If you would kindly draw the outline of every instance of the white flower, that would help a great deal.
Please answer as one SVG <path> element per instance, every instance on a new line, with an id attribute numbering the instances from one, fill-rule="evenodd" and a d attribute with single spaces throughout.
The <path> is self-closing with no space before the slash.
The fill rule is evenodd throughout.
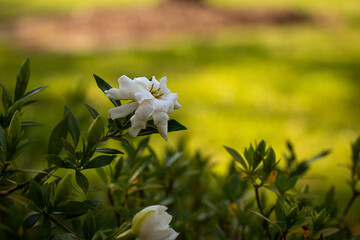
<path id="1" fill-rule="evenodd" d="M 173 217 L 166 212 L 167 207 L 160 205 L 153 205 L 146 208 L 137 213 L 134 217 L 132 221 L 132 226 L 130 230 L 121 235 L 116 238 L 119 239 L 127 235 L 136 236 L 136 240 L 174 240 L 179 234 L 171 228 L 170 228 L 169 224 Z"/>
<path id="2" fill-rule="evenodd" d="M 105 94 L 110 98 L 116 100 L 134 100 L 134 101 L 118 107 L 109 110 L 109 114 L 112 119 L 115 119 L 124 117 L 135 111 L 135 113 L 131 118 L 131 127 L 129 133 L 131 136 L 136 137 L 141 129 L 146 129 L 146 123 L 149 117 L 152 116 L 154 123 L 157 127 L 160 134 L 167 141 L 168 123 L 168 114 L 172 113 L 173 110 L 182 107 L 177 101 L 177 93 L 173 93 L 167 88 L 166 84 L 167 80 L 166 77 L 161 78 L 159 83 L 154 76 L 151 81 L 144 77 L 138 77 L 133 80 L 124 75 L 119 78 L 119 89 L 113 88 L 105 91 Z"/>

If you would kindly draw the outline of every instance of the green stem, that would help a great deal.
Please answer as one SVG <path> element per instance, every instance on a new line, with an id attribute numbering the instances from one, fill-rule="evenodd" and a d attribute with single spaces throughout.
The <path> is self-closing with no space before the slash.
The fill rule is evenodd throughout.
<path id="1" fill-rule="evenodd" d="M 338 222 L 338 226 L 340 226 L 350 209 L 353 203 L 357 197 L 360 193 L 358 192 L 354 189 L 353 188 L 353 192 L 352 196 L 343 212 Z"/>
<path id="2" fill-rule="evenodd" d="M 120 227 L 120 216 L 118 212 L 116 211 L 114 202 L 112 198 L 111 189 L 108 189 L 107 194 L 110 204 L 114 209 L 115 214 L 116 218 L 116 223 L 117 227 Z"/>
<path id="3" fill-rule="evenodd" d="M 59 227 L 63 229 L 65 231 L 73 235 L 74 235 L 75 238 L 79 240 L 80 240 L 82 239 L 78 236 L 72 231 L 64 225 L 62 224 L 54 218 L 48 214 L 46 213 L 43 214 L 46 216 Z"/>
<path id="4" fill-rule="evenodd" d="M 265 216 L 260 200 L 259 193 L 259 187 L 258 185 L 254 185 L 255 193 L 255 194 L 257 205 L 261 214 L 264 216 Z M 269 228 L 269 224 L 268 226 L 267 220 L 266 222 L 264 219 L 263 224 L 265 227 L 267 236 L 269 240 L 272 240 L 271 234 Z"/>
<path id="5" fill-rule="evenodd" d="M 5 191 L 1 191 L 0 193 L 0 197 L 5 197 L 9 195 L 13 192 L 17 190 L 21 189 L 25 187 L 29 184 L 29 181 L 25 182 L 21 184 L 19 184 Z"/>

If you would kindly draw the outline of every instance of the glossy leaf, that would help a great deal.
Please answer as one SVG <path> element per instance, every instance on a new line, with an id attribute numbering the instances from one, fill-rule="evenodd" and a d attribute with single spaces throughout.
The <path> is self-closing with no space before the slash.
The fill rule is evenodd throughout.
<path id="1" fill-rule="evenodd" d="M 40 123 L 32 121 L 22 121 L 21 124 L 22 127 L 37 126 L 45 126 L 41 123 Z"/>
<path id="2" fill-rule="evenodd" d="M 146 129 L 141 130 L 138 135 L 139 136 L 143 136 L 153 134 L 158 132 L 157 128 L 154 123 L 153 120 L 149 120 L 146 124 Z M 170 119 L 168 122 L 168 132 L 179 131 L 183 130 L 187 130 L 187 128 L 175 120 L 174 119 Z"/>
<path id="3" fill-rule="evenodd" d="M 89 186 L 89 184 L 88 180 L 85 175 L 78 171 L 76 171 L 76 181 L 79 186 L 83 191 L 86 194 L 88 190 Z"/>
<path id="4" fill-rule="evenodd" d="M 94 74 L 95 75 L 93 75 L 96 81 L 98 87 L 104 92 L 106 90 L 108 90 L 112 88 L 107 82 L 98 76 Z M 116 106 L 120 106 L 121 104 L 119 100 L 114 100 L 110 99 L 111 102 Z"/>
<path id="5" fill-rule="evenodd" d="M 23 63 L 18 74 L 17 79 L 15 90 L 15 95 L 14 99 L 15 101 L 20 99 L 24 94 L 28 84 L 30 76 L 30 65 L 29 67 L 30 62 L 29 59 L 26 59 Z"/>
<path id="6" fill-rule="evenodd" d="M 116 156 L 114 155 L 109 156 L 105 155 L 101 155 L 101 156 L 96 157 L 91 160 L 83 166 L 83 169 L 97 168 L 105 166 L 111 163 Z"/>
<path id="7" fill-rule="evenodd" d="M 50 155 L 46 155 L 46 159 L 48 160 L 49 166 L 51 166 L 53 164 L 59 167 L 66 168 L 71 168 L 71 165 L 70 164 L 66 162 L 61 158 L 57 155 L 53 154 L 48 154 Z"/>
<path id="8" fill-rule="evenodd" d="M 84 221 L 83 226 L 83 232 L 85 239 L 86 240 L 91 240 L 93 237 L 96 231 L 96 224 L 94 214 L 89 210 Z"/>
<path id="9" fill-rule="evenodd" d="M 95 120 L 99 115 L 99 114 L 95 109 L 90 106 L 86 104 L 84 104 L 87 108 L 90 113 Z"/>
<path id="10" fill-rule="evenodd" d="M 229 147 L 224 146 L 224 147 L 228 152 L 236 161 L 242 165 L 245 170 L 249 169 L 248 168 L 246 163 L 242 156 L 235 150 Z"/>
<path id="11" fill-rule="evenodd" d="M 54 206 L 57 206 L 67 200 L 72 190 L 71 175 L 69 173 L 63 177 L 59 182 L 57 185 L 55 192 L 54 199 L 53 204 L 54 202 Z"/>
<path id="12" fill-rule="evenodd" d="M 78 120 L 71 110 L 66 106 L 65 105 L 64 115 L 65 115 L 69 113 L 69 121 L 68 125 L 69 131 L 74 142 L 74 147 L 76 148 L 78 144 L 80 136 L 80 125 Z"/>
<path id="13" fill-rule="evenodd" d="M 46 205 L 46 201 L 45 194 L 41 186 L 33 180 L 31 180 L 29 186 L 29 191 L 28 198 L 36 204 L 39 208 L 43 209 Z"/>
<path id="14" fill-rule="evenodd" d="M 28 217 L 24 219 L 23 224 L 23 230 L 25 231 L 33 227 L 39 219 L 41 215 L 42 214 L 36 213 L 29 215 Z"/>
<path id="15" fill-rule="evenodd" d="M 66 201 L 54 209 L 53 212 L 54 214 L 69 215 L 81 215 L 86 214 L 90 207 L 89 206 L 89 205 L 83 202 L 77 201 Z"/>
<path id="16" fill-rule="evenodd" d="M 42 86 L 44 87 L 38 87 L 34 89 L 33 89 L 26 93 L 22 96 L 21 100 L 24 100 L 43 90 L 48 87 L 46 86 Z"/>
<path id="17" fill-rule="evenodd" d="M 56 126 L 51 133 L 48 148 L 48 153 L 50 154 L 54 154 L 58 155 L 61 151 L 63 147 L 62 141 L 62 137 L 64 139 L 66 139 L 68 131 L 69 119 L 70 115 L 69 113 L 65 115 L 65 116 Z"/>
<path id="18" fill-rule="evenodd" d="M 13 103 L 11 94 L 10 94 L 3 84 L 0 83 L 0 85 L 2 88 L 2 103 L 5 110 L 6 112 L 8 109 Z"/>
<path id="19" fill-rule="evenodd" d="M 8 137 L 9 142 L 14 143 L 15 140 L 19 138 L 20 135 L 22 130 L 21 128 L 21 124 L 19 111 L 15 111 L 15 112 L 10 122 L 8 132 Z"/>
<path id="20" fill-rule="evenodd" d="M 104 147 L 100 147 L 102 148 L 97 148 L 96 147 L 95 152 L 98 152 L 106 154 L 124 154 L 124 153 L 116 149 Z"/>
<path id="21" fill-rule="evenodd" d="M 103 122 L 100 116 L 98 116 L 93 122 L 89 128 L 87 134 L 87 139 L 88 143 L 91 148 L 97 143 L 102 136 L 103 134 L 104 129 Z"/>

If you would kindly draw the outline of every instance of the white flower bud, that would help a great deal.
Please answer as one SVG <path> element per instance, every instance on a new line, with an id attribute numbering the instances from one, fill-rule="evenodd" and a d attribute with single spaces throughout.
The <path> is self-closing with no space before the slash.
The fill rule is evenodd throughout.
<path id="1" fill-rule="evenodd" d="M 136 240 L 174 240 L 179 234 L 173 230 L 169 225 L 172 219 L 172 216 L 166 212 L 167 207 L 159 205 L 154 205 L 146 208 L 142 210 L 134 216 L 132 223 L 131 233 L 137 236 Z"/>

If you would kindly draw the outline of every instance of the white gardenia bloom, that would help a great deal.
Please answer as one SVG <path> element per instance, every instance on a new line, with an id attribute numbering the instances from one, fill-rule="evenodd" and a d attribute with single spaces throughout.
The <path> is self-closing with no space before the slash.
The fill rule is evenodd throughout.
<path id="1" fill-rule="evenodd" d="M 135 100 L 129 103 L 109 110 L 109 114 L 112 119 L 122 118 L 135 111 L 135 113 L 131 118 L 131 127 L 129 133 L 131 136 L 136 137 L 141 129 L 146 129 L 146 123 L 149 117 L 152 116 L 154 123 L 157 127 L 160 134 L 166 141 L 168 137 L 167 133 L 168 131 L 168 114 L 182 106 L 177 101 L 178 96 L 177 93 L 173 93 L 166 87 L 167 78 L 165 77 L 161 78 L 159 83 L 154 76 L 151 81 L 144 77 L 138 77 L 133 80 L 124 75 L 118 79 L 119 85 L 119 89 L 113 88 L 105 91 L 106 96 L 114 100 Z"/>
<path id="2" fill-rule="evenodd" d="M 171 228 L 170 228 L 169 224 L 172 220 L 172 216 L 166 212 L 167 207 L 160 205 L 154 205 L 145 208 L 135 215 L 132 221 L 131 233 L 137 236 L 136 240 L 174 240 L 179 234 Z"/>

